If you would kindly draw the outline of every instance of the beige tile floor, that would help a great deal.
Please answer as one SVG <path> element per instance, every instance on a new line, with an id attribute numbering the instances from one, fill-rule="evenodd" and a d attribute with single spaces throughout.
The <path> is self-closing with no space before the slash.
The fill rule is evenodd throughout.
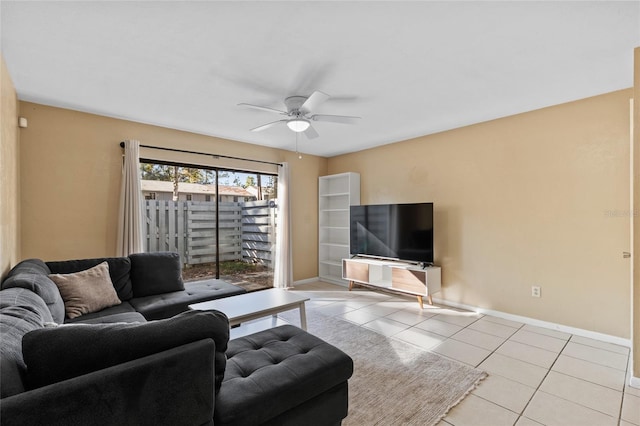
<path id="1" fill-rule="evenodd" d="M 398 339 L 488 372 L 490 376 L 443 419 L 438 426 L 493 426 L 508 425 L 527 426 L 554 425 L 573 426 L 604 425 L 640 426 L 640 390 L 628 387 L 629 348 L 494 317 L 442 306 L 425 306 L 422 311 L 414 298 L 360 289 L 349 291 L 344 287 L 318 282 L 296 287 L 293 291 L 304 293 L 311 298 L 307 303 L 307 315 L 311 317 L 316 312 L 341 318 L 394 339 Z M 274 325 L 272 320 L 247 324 L 232 331 L 232 338 Z"/>

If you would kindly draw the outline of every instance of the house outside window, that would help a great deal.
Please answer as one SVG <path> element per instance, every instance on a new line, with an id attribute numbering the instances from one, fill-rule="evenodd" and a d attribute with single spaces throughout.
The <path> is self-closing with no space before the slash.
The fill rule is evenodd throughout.
<path id="1" fill-rule="evenodd" d="M 147 204 L 146 212 L 145 251 L 171 251 L 179 254 L 183 265 L 190 266 L 182 269 L 183 279 L 214 277 L 235 282 L 245 281 L 249 275 L 253 284 L 269 287 L 273 286 L 273 265 L 272 261 L 275 241 L 275 210 L 264 208 L 263 204 L 275 195 L 277 176 L 243 171 L 212 169 L 200 169 L 184 165 L 154 163 L 141 160 L 141 188 Z M 237 219 L 242 216 L 254 217 L 265 225 L 256 230 L 251 219 L 245 223 Z M 246 206 L 241 204 L 249 200 L 258 201 L 256 205 Z M 185 232 L 175 233 L 176 226 L 183 228 Z M 260 234 L 259 242 L 254 241 L 256 233 Z M 251 241 L 251 250 L 243 249 Z M 224 232 L 216 233 L 219 228 L 224 228 Z M 209 201 L 201 204 L 193 202 Z"/>

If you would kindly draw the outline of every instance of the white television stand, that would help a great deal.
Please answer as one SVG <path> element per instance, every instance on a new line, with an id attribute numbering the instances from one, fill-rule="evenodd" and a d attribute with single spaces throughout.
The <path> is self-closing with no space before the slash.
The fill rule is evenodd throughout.
<path id="1" fill-rule="evenodd" d="M 432 294 L 441 291 L 441 268 L 437 266 L 422 267 L 412 263 L 401 261 L 361 257 L 342 259 L 342 269 L 343 279 L 349 280 L 349 291 L 356 285 L 361 285 L 372 288 L 409 294 L 416 296 L 421 308 L 423 308 L 423 297 L 426 296 L 428 303 L 432 305 Z"/>

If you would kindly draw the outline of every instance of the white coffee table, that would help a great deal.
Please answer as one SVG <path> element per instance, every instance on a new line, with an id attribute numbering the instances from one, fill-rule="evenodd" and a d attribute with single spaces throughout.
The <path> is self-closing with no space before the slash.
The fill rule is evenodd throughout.
<path id="1" fill-rule="evenodd" d="M 225 298 L 189 305 L 190 309 L 203 311 L 210 310 L 217 310 L 223 312 L 229 318 L 230 326 L 233 326 L 248 321 L 272 315 L 275 321 L 278 313 L 298 308 L 300 313 L 300 323 L 303 330 L 307 329 L 306 319 L 305 302 L 310 298 L 301 296 L 283 289 L 277 289 L 273 289 L 263 290 Z"/>

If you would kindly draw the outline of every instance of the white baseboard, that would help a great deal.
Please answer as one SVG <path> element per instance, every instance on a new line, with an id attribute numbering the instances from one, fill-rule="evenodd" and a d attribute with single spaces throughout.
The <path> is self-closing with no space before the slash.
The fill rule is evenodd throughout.
<path id="1" fill-rule="evenodd" d="M 303 285 L 315 283 L 320 282 L 325 282 L 345 287 L 348 287 L 348 284 L 345 282 L 337 280 L 333 280 L 326 278 L 317 277 L 313 277 L 311 278 L 304 279 L 302 280 L 294 281 L 293 285 L 295 286 L 299 285 Z"/>
<path id="2" fill-rule="evenodd" d="M 317 277 L 313 277 L 311 278 L 306 279 L 295 281 L 294 281 L 293 285 L 295 286 L 309 284 L 314 283 L 319 281 L 319 278 Z"/>
<path id="3" fill-rule="evenodd" d="M 348 282 L 344 280 L 330 279 L 332 278 L 323 277 L 319 277 L 318 280 L 322 282 L 326 282 L 332 284 L 338 285 L 344 287 L 348 287 Z"/>
<path id="4" fill-rule="evenodd" d="M 443 299 L 433 298 L 434 303 L 440 304 L 472 311 L 501 318 L 534 326 L 542 327 L 583 337 L 589 338 L 626 347 L 631 348 L 631 340 L 598 332 L 572 327 L 536 319 L 478 307 L 453 302 Z"/>
<path id="5" fill-rule="evenodd" d="M 640 378 L 631 376 L 629 382 L 629 386 L 639 389 L 640 389 Z"/>
<path id="6" fill-rule="evenodd" d="M 531 318 L 478 307 L 459 303 L 433 297 L 433 302 L 443 305 L 467 310 L 501 318 L 534 326 L 550 329 L 575 335 L 631 348 L 631 340 L 619 337 L 597 332 Z M 317 277 L 314 277 L 293 282 L 295 286 L 314 283 L 321 281 L 346 287 L 349 285 L 344 282 Z M 640 382 L 637 385 L 633 387 L 640 387 Z M 639 382 L 640 379 L 634 378 Z"/>

